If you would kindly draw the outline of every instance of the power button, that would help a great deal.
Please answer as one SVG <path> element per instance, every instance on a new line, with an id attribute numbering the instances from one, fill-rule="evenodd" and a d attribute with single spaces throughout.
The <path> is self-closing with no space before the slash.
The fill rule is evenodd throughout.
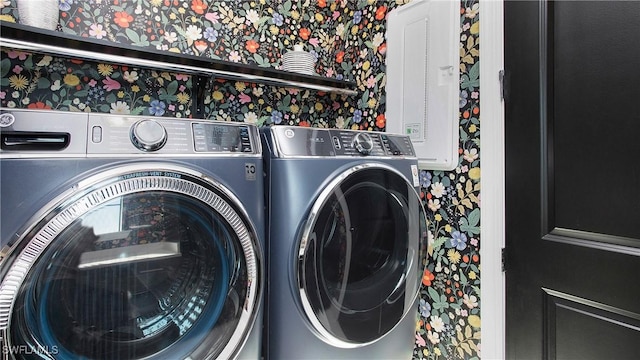
<path id="1" fill-rule="evenodd" d="M 98 143 L 102 142 L 103 132 L 103 130 L 101 126 L 93 126 L 91 134 L 91 138 L 93 143 Z"/>

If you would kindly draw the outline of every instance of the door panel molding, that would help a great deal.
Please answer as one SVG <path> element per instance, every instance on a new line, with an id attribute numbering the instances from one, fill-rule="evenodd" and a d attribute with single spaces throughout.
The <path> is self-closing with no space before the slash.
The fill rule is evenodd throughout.
<path id="1" fill-rule="evenodd" d="M 558 26 L 567 18 L 567 5 L 548 0 L 540 0 L 538 4 L 539 19 L 538 40 L 539 67 L 538 71 L 540 112 L 538 116 L 540 127 L 540 163 L 541 237 L 548 234 L 571 237 L 575 235 L 582 240 L 593 240 L 595 237 L 587 233 L 602 233 L 615 234 L 614 236 L 604 235 L 597 242 L 622 246 L 616 252 L 636 254 L 634 249 L 628 250 L 622 249 L 627 246 L 638 248 L 640 244 L 634 244 L 625 238 L 634 238 L 640 240 L 638 233 L 630 230 L 617 232 L 615 227 L 604 227 L 592 218 L 588 217 L 581 224 L 572 217 L 567 218 L 567 214 L 576 214 L 565 206 L 555 207 L 559 204 L 567 204 L 566 191 L 569 185 L 561 180 L 567 173 L 566 167 L 567 159 L 566 151 L 567 145 L 563 145 L 563 140 L 570 136 L 565 128 L 556 126 L 573 122 L 566 114 L 566 102 L 561 99 L 572 97 L 561 87 L 567 82 L 567 78 L 562 76 L 563 70 L 555 72 L 556 67 L 566 66 L 567 50 L 561 45 L 566 44 L 567 32 Z M 594 166 L 606 164 L 620 164 L 622 156 L 611 150 L 612 160 L 593 161 Z M 612 178 L 620 179 L 623 175 L 612 166 L 603 171 L 612 171 Z M 625 208 L 613 208 L 613 211 L 629 211 L 630 205 Z M 621 182 L 616 182 L 612 180 L 611 186 L 627 185 Z M 588 198 L 588 192 L 582 191 L 580 199 Z M 627 153 L 632 153 L 635 148 L 626 146 Z M 632 163 L 632 157 L 625 155 L 627 163 Z M 583 231 L 583 233 L 575 233 L 564 229 Z M 624 199 L 633 198 L 637 190 Z M 632 168 L 626 175 L 633 176 L 634 172 Z M 633 72 L 628 82 L 633 83 Z M 620 192 L 613 192 L 620 199 Z M 625 137 L 630 142 L 634 142 L 629 137 Z M 600 183 L 594 182 L 594 188 Z M 604 197 L 597 197 L 601 202 Z M 614 122 L 622 127 L 622 123 Z M 599 152 L 607 154 L 607 150 Z M 628 46 L 633 46 L 631 40 Z M 613 223 L 602 220 L 607 224 Z M 580 183 L 584 187 L 585 181 Z M 618 114 L 618 118 L 624 117 Z"/>
<path id="2" fill-rule="evenodd" d="M 540 131 L 540 162 L 541 220 L 541 237 L 549 232 L 554 228 L 555 208 L 549 205 L 554 204 L 555 193 L 554 178 L 554 161 L 553 104 L 554 99 L 553 72 L 553 22 L 552 3 L 542 0 L 539 4 L 539 41 L 538 45 L 539 57 L 539 95 L 540 109 L 539 113 Z"/>
<path id="3" fill-rule="evenodd" d="M 590 248 L 619 253 L 640 257 L 640 239 L 636 239 L 611 235 L 571 229 L 561 228 L 553 228 L 549 233 L 542 237 L 543 240 Z"/>
<path id="4" fill-rule="evenodd" d="M 542 288 L 543 296 L 543 324 L 544 354 L 546 359 L 556 359 L 558 356 L 558 351 L 563 352 L 559 349 L 563 344 L 563 336 L 562 331 L 557 320 L 559 316 L 572 317 L 582 317 L 585 322 L 596 322 L 602 327 L 612 327 L 618 333 L 626 336 L 618 338 L 623 344 L 626 338 L 633 338 L 640 335 L 640 314 L 562 292 L 546 288 Z M 596 339 L 584 339 L 581 341 L 593 341 Z M 560 312 L 565 312 L 561 315 L 560 316 Z M 583 329 L 574 329 L 580 331 Z"/>

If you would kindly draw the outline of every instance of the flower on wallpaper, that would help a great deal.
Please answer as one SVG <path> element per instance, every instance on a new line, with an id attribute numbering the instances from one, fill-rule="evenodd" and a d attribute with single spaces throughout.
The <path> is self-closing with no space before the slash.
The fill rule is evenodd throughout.
<path id="1" fill-rule="evenodd" d="M 440 343 L 440 337 L 439 333 L 430 331 L 427 333 L 427 337 L 430 342 L 435 345 L 436 344 Z"/>
<path id="2" fill-rule="evenodd" d="M 427 205 L 428 209 L 434 212 L 436 212 L 441 208 L 441 204 L 439 199 L 428 199 Z"/>
<path id="3" fill-rule="evenodd" d="M 420 299 L 419 304 L 419 310 L 420 314 L 423 318 L 427 318 L 430 316 L 431 312 L 431 305 L 424 299 Z"/>
<path id="4" fill-rule="evenodd" d="M 451 235 L 452 237 L 450 241 L 452 247 L 454 247 L 458 250 L 462 250 L 466 249 L 467 245 L 467 237 L 465 234 L 458 231 L 454 231 Z"/>
<path id="5" fill-rule="evenodd" d="M 457 264 L 459 263 L 461 259 L 461 255 L 460 252 L 455 249 L 452 248 L 447 251 L 447 257 L 450 263 L 453 264 Z"/>
<path id="6" fill-rule="evenodd" d="M 149 113 L 152 115 L 156 116 L 160 116 L 164 115 L 166 107 L 166 105 L 164 102 L 157 100 L 152 100 L 149 106 Z"/>
<path id="7" fill-rule="evenodd" d="M 139 76 L 137 71 L 130 71 L 126 70 L 128 71 L 124 71 L 123 75 L 123 79 L 130 83 L 134 83 L 138 81 L 139 80 Z"/>
<path id="8" fill-rule="evenodd" d="M 220 91 L 217 90 L 212 93 L 212 99 L 216 101 L 219 101 L 223 99 L 224 97 L 223 93 Z"/>
<path id="9" fill-rule="evenodd" d="M 282 112 L 275 110 L 271 112 L 271 122 L 276 125 L 281 123 L 283 119 L 283 115 Z"/>
<path id="10" fill-rule="evenodd" d="M 179 104 L 183 105 L 187 105 L 190 103 L 191 99 L 190 95 L 189 94 L 184 92 L 181 92 L 177 94 L 176 93 L 175 97 Z M 170 104 L 166 106 L 168 107 L 166 108 L 170 108 L 176 105 L 173 104 Z"/>
<path id="11" fill-rule="evenodd" d="M 111 108 L 110 113 L 115 114 L 130 114 L 131 112 L 129 106 L 129 105 L 124 102 L 120 101 L 116 101 L 116 102 L 111 104 Z"/>
<path id="12" fill-rule="evenodd" d="M 469 170 L 469 175 L 470 179 L 475 180 L 479 180 L 480 178 L 481 171 L 479 167 L 475 167 Z M 480 204 L 478 200 L 478 205 Z"/>
<path id="13" fill-rule="evenodd" d="M 463 91 L 460 92 L 459 101 L 459 108 L 463 108 L 467 105 L 468 101 L 467 100 L 468 96 L 468 92 L 463 90 Z"/>
<path id="14" fill-rule="evenodd" d="M 440 316 L 432 315 L 430 318 L 429 324 L 434 331 L 439 333 L 443 331 L 445 328 L 445 324 L 443 320 Z"/>
<path id="15" fill-rule="evenodd" d="M 480 328 L 481 323 L 480 318 L 478 315 L 470 315 L 468 318 L 468 324 L 475 328 Z"/>
<path id="16" fill-rule="evenodd" d="M 10 50 L 6 50 L 6 56 L 10 59 L 16 59 L 21 61 L 25 61 L 30 54 L 26 52 L 22 51 L 18 51 L 9 49 Z"/>
<path id="17" fill-rule="evenodd" d="M 17 75 L 12 75 L 8 78 L 8 82 L 10 87 L 16 90 L 22 90 L 26 89 L 28 84 L 28 79 L 24 76 L 19 74 Z"/>
<path id="18" fill-rule="evenodd" d="M 239 94 L 239 102 L 242 104 L 246 104 L 252 102 L 252 100 L 250 96 L 244 93 L 240 93 L 242 94 Z"/>
<path id="19" fill-rule="evenodd" d="M 246 12 L 246 18 L 249 23 L 250 24 L 255 28 L 253 29 L 257 29 L 260 21 L 260 15 L 255 9 L 251 9 Z"/>
<path id="20" fill-rule="evenodd" d="M 202 29 L 199 27 L 195 25 L 189 25 L 184 33 L 188 44 L 192 45 L 194 41 L 195 41 L 202 38 Z"/>
<path id="21" fill-rule="evenodd" d="M 421 170 L 420 172 L 419 179 L 421 187 L 426 188 L 428 188 L 431 184 L 432 175 L 429 171 L 425 170 Z"/>
<path id="22" fill-rule="evenodd" d="M 353 122 L 358 124 L 362 121 L 362 117 L 363 113 L 362 110 L 358 109 L 354 111 L 353 116 Z"/>
<path id="23" fill-rule="evenodd" d="M 67 11 L 71 9 L 71 5 L 73 4 L 74 0 L 59 0 L 59 10 L 62 11 Z"/>
<path id="24" fill-rule="evenodd" d="M 278 13 L 274 13 L 271 19 L 271 23 L 279 27 L 283 25 L 284 23 L 284 17 L 282 14 Z"/>
<path id="25" fill-rule="evenodd" d="M 441 182 L 431 183 L 431 188 L 430 193 L 437 198 L 440 198 L 444 196 L 447 192 L 445 187 L 443 183 Z"/>
<path id="26" fill-rule="evenodd" d="M 478 159 L 479 155 L 478 156 L 478 151 L 476 148 L 473 148 L 469 149 L 465 149 L 464 152 L 463 157 L 467 162 L 471 163 L 477 159 Z"/>
<path id="27" fill-rule="evenodd" d="M 478 300 L 476 296 L 475 295 L 471 295 L 465 294 L 463 299 L 463 303 L 470 309 L 472 309 L 478 307 Z"/>
<path id="28" fill-rule="evenodd" d="M 234 50 L 229 53 L 228 60 L 232 62 L 239 62 L 243 59 L 242 58 L 239 53 L 239 52 Z"/>
<path id="29" fill-rule="evenodd" d="M 191 9 L 197 14 L 204 14 L 204 13 L 207 9 L 207 5 L 201 0 L 192 0 L 191 3 Z"/>
<path id="30" fill-rule="evenodd" d="M 475 3 L 477 4 L 474 4 L 470 7 L 466 7 L 464 16 L 467 18 L 472 18 L 476 17 L 479 11 L 479 4 Z"/>
<path id="31" fill-rule="evenodd" d="M 62 86 L 60 81 L 59 79 L 54 81 L 53 81 L 50 87 L 51 91 L 55 91 L 53 92 L 60 90 Z"/>
<path id="32" fill-rule="evenodd" d="M 264 91 L 262 87 L 254 87 L 252 90 L 252 94 L 257 97 L 262 97 L 264 93 Z"/>
<path id="33" fill-rule="evenodd" d="M 255 124 L 258 120 L 256 113 L 252 112 L 247 112 L 244 116 L 244 122 Z"/>
<path id="34" fill-rule="evenodd" d="M 165 40 L 164 41 L 170 44 L 176 42 L 178 39 L 178 35 L 176 32 L 172 31 L 168 31 L 164 33 L 165 34 L 161 37 Z"/>
<path id="35" fill-rule="evenodd" d="M 106 37 L 107 33 L 102 24 L 91 24 L 89 32 L 89 35 L 97 39 L 102 39 Z"/>
<path id="36" fill-rule="evenodd" d="M 375 126 L 380 129 L 386 128 L 386 118 L 385 114 L 379 114 L 376 118 L 375 122 Z"/>
<path id="37" fill-rule="evenodd" d="M 207 12 L 204 17 L 213 24 L 218 24 L 220 19 L 219 14 L 217 13 L 211 12 Z"/>
<path id="38" fill-rule="evenodd" d="M 204 32 L 203 34 L 203 38 L 211 43 L 215 42 L 218 40 L 219 36 L 219 31 L 212 27 L 206 27 Z M 176 39 L 172 40 L 175 41 L 175 40 Z M 175 32 L 174 35 L 175 37 Z"/>
<path id="39" fill-rule="evenodd" d="M 44 55 L 36 64 L 36 66 L 42 67 L 49 66 L 53 60 L 53 57 L 48 55 Z"/>
<path id="40" fill-rule="evenodd" d="M 119 11 L 115 13 L 114 20 L 115 24 L 122 28 L 127 28 L 131 25 L 129 24 L 135 19 L 130 14 L 125 11 Z"/>
<path id="41" fill-rule="evenodd" d="M 107 76 L 106 78 L 102 80 L 103 85 L 104 84 L 103 88 L 108 91 L 110 91 L 117 90 L 121 88 L 121 86 L 119 82 Z M 69 85 L 66 80 L 68 75 L 66 76 L 65 77 L 65 83 Z"/>
<path id="42" fill-rule="evenodd" d="M 422 284 L 427 287 L 431 285 L 433 280 L 435 279 L 435 275 L 430 271 L 427 269 L 425 269 L 423 275 L 422 280 Z"/>

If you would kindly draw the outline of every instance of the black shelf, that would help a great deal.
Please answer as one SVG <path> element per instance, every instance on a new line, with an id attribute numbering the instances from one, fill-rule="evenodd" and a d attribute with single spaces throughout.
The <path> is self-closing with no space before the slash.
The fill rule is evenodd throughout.
<path id="1" fill-rule="evenodd" d="M 302 88 L 348 95 L 356 95 L 355 83 L 319 76 L 294 73 L 280 70 L 218 60 L 186 54 L 179 54 L 90 38 L 86 38 L 57 31 L 47 30 L 15 23 L 0 21 L 0 45 L 4 47 L 44 53 L 51 55 L 132 66 L 190 74 L 206 78 L 210 77 L 267 84 L 277 86 Z"/>

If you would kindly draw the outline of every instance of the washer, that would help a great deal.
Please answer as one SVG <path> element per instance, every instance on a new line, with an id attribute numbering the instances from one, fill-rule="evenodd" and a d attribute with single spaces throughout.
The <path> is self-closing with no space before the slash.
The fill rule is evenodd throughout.
<path id="1" fill-rule="evenodd" d="M 248 124 L 118 115 L 0 109 L 1 235 L 0 329 L 3 358 L 110 359 L 260 359 L 262 317 L 264 221 L 262 153 L 257 127 Z"/>
<path id="2" fill-rule="evenodd" d="M 427 254 L 426 218 L 419 194 L 417 161 L 409 137 L 360 131 L 279 126 L 261 129 L 265 158 L 268 217 L 267 253 L 268 263 L 267 313 L 265 331 L 265 352 L 268 359 L 410 359 L 413 352 L 417 311 L 417 299 Z"/>

